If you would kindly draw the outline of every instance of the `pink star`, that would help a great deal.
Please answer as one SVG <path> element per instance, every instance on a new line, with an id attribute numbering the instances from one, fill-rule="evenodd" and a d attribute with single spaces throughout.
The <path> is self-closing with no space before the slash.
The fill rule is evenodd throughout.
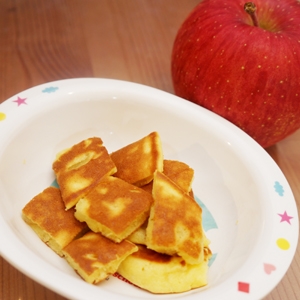
<path id="1" fill-rule="evenodd" d="M 288 215 L 286 211 L 285 210 L 284 214 L 277 214 L 281 217 L 281 221 L 279 222 L 284 222 L 285 221 L 289 223 L 290 224 L 291 224 L 290 221 L 290 219 L 294 218 L 293 217 Z"/>
<path id="2" fill-rule="evenodd" d="M 28 98 L 21 98 L 19 96 L 17 100 L 13 100 L 14 103 L 15 101 L 18 105 L 19 106 L 22 104 L 28 104 L 24 101 Z"/>

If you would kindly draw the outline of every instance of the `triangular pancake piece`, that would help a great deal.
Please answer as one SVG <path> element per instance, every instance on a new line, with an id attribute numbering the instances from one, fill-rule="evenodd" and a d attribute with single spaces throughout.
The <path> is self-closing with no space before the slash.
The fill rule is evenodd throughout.
<path id="1" fill-rule="evenodd" d="M 116 151 L 111 153 L 111 157 L 117 167 L 117 171 L 114 176 L 122 179 L 129 183 L 133 184 L 137 186 L 141 186 L 149 183 L 153 179 L 153 175 L 156 170 L 163 171 L 163 154 L 161 142 L 158 132 L 153 132 L 145 137 Z"/>
<path id="2" fill-rule="evenodd" d="M 163 173 L 167 176 L 179 186 L 184 192 L 189 193 L 189 195 L 193 197 L 192 188 L 191 190 L 194 174 L 194 170 L 184 163 L 179 161 L 173 160 L 163 160 Z M 129 240 L 137 244 L 146 244 L 146 231 L 147 223 L 145 223 L 128 237 Z M 152 180 L 151 182 L 141 187 L 144 190 L 152 194 L 153 182 Z"/>
<path id="3" fill-rule="evenodd" d="M 85 195 L 96 186 L 102 177 L 106 175 L 113 175 L 116 171 L 116 167 L 109 155 L 100 138 L 94 137 L 85 140 L 59 153 L 52 167 L 53 167 L 66 209 L 69 209 L 75 205 L 81 197 Z"/>
<path id="4" fill-rule="evenodd" d="M 150 213 L 146 235 L 147 247 L 158 252 L 173 255 L 177 254 L 183 258 L 188 264 L 200 264 L 204 259 L 204 234 L 202 226 L 202 212 L 201 208 L 194 199 L 187 194 L 177 185 L 161 172 L 155 172 L 153 184 L 152 196 L 154 200 Z"/>

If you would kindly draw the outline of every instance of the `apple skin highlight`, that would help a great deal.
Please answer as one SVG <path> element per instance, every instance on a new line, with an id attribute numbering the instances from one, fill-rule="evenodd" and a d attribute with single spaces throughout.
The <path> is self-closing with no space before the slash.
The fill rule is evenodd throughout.
<path id="1" fill-rule="evenodd" d="M 244 10 L 244 6 L 247 1 L 235 0 L 203 0 L 195 8 L 180 27 L 174 42 L 171 62 L 173 83 L 175 94 L 200 105 L 214 112 L 235 124 L 257 141 L 264 149 L 283 139 L 300 128 L 300 0 L 255 0 L 256 12 L 258 26 L 254 26 L 251 16 Z"/>

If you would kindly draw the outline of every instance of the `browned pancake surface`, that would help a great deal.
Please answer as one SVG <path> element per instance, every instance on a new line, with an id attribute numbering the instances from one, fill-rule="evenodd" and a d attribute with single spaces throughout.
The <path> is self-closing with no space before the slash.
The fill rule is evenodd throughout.
<path id="1" fill-rule="evenodd" d="M 191 168 L 186 164 L 182 162 L 174 160 L 163 160 L 163 173 L 167 176 L 179 186 L 184 191 L 192 194 L 192 189 L 191 191 L 194 175 L 194 170 Z M 152 193 L 153 184 L 153 180 L 151 182 L 147 184 L 142 186 L 141 188 L 148 192 Z"/>
<path id="2" fill-rule="evenodd" d="M 160 138 L 157 132 L 153 132 L 145 137 L 118 150 L 112 153 L 111 152 L 111 157 L 117 167 L 117 171 L 115 176 L 124 180 L 129 183 L 139 186 L 144 185 L 148 183 L 153 179 L 153 175 L 156 170 L 162 171 L 163 167 L 163 155 L 161 143 Z"/>
<path id="3" fill-rule="evenodd" d="M 120 243 L 115 243 L 98 233 L 90 232 L 82 237 L 74 241 L 64 248 L 64 253 L 67 260 L 72 267 L 89 283 L 96 283 L 104 280 L 107 276 L 116 272 L 120 263 L 129 255 L 138 250 L 137 246 L 130 242 L 125 240 Z"/>
<path id="4" fill-rule="evenodd" d="M 192 184 L 194 176 L 194 170 L 191 168 L 186 164 L 182 162 L 174 160 L 164 160 L 164 166 L 163 173 L 173 181 L 186 192 L 190 192 L 192 187 Z"/>
<path id="5" fill-rule="evenodd" d="M 22 213 L 24 219 L 35 231 L 41 239 L 45 242 L 56 252 L 62 256 L 61 249 L 71 242 L 76 237 L 81 234 L 85 233 L 88 229 L 87 225 L 78 221 L 74 216 L 74 208 L 66 212 L 59 189 L 53 187 L 49 187 L 35 197 L 23 208 Z"/>
<path id="6" fill-rule="evenodd" d="M 68 209 L 73 206 L 78 202 L 79 198 L 83 196 L 95 186 L 104 175 L 110 175 L 116 173 L 116 167 L 103 144 L 102 139 L 94 137 L 83 141 L 60 153 L 53 164 L 53 169 L 56 175 L 58 184 L 60 188 L 66 209 Z"/>
<path id="7" fill-rule="evenodd" d="M 173 256 L 167 255 L 168 254 L 159 253 L 150 249 L 146 248 L 146 246 L 142 245 L 138 245 L 138 251 L 131 255 L 137 258 L 142 259 L 146 261 L 157 263 L 169 263 L 172 259 Z M 183 265 L 185 265 L 186 264 L 184 260 L 181 260 Z"/>
<path id="8" fill-rule="evenodd" d="M 81 221 L 85 221 L 93 231 L 101 233 L 117 242 L 125 238 L 141 225 L 142 225 L 149 215 L 151 205 L 153 201 L 151 194 L 118 178 L 110 176 L 106 176 L 100 180 L 99 184 L 89 193 L 77 203 L 75 217 Z"/>
<path id="9" fill-rule="evenodd" d="M 204 236 L 202 226 L 202 211 L 199 205 L 187 194 L 166 176 L 162 173 L 156 172 L 154 177 L 153 188 L 153 195 L 154 203 L 152 207 L 146 233 L 147 246 L 153 250 L 171 255 L 177 254 L 183 257 L 188 263 L 193 264 L 201 263 L 204 259 L 203 248 L 203 242 Z"/>

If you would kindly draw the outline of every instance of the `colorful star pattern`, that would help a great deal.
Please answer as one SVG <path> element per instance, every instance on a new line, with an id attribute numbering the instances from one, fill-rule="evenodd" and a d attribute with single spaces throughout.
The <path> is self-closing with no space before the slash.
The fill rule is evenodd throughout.
<path id="1" fill-rule="evenodd" d="M 282 214 L 277 214 L 281 217 L 281 221 L 279 222 L 286 222 L 290 224 L 291 224 L 290 220 L 294 217 L 288 215 L 286 211 Z"/>
<path id="2" fill-rule="evenodd" d="M 203 228 L 207 231 L 211 229 L 219 229 L 212 215 L 201 201 L 196 197 L 196 199 L 203 211 Z M 281 237 L 276 240 L 276 244 L 278 248 L 285 251 L 289 250 L 291 246 L 289 240 L 283 237 Z M 246 282 L 238 281 L 236 286 L 238 291 L 243 293 L 250 294 L 250 290 L 251 282 Z M 285 193 L 284 187 L 278 180 L 273 183 L 273 188 L 279 197 L 283 197 Z M 278 216 L 280 216 L 280 223 L 286 222 L 292 226 L 291 219 L 295 218 L 289 215 L 286 210 L 282 213 L 277 213 Z M 263 263 L 263 270 L 265 274 L 270 275 L 277 270 L 276 265 L 268 263 Z M 43 89 L 41 93 L 53 93 L 60 89 L 58 87 L 54 86 L 50 86 Z M 13 102 L 17 103 L 18 106 L 21 106 L 22 104 L 26 105 L 29 103 L 26 103 L 27 98 L 23 98 L 18 96 L 17 99 L 12 101 Z M 0 111 L 0 121 L 4 121 L 7 117 L 6 113 Z M 131 283 L 117 273 L 113 274 L 113 276 L 118 278 L 129 283 Z M 209 268 L 213 263 L 217 256 L 215 252 L 209 262 Z M 57 183 L 55 180 L 51 185 L 58 187 Z"/>
<path id="3" fill-rule="evenodd" d="M 23 104 L 27 104 L 26 105 L 28 104 L 25 102 L 27 98 L 21 98 L 19 96 L 17 100 L 13 100 L 14 103 L 15 101 L 18 105 L 19 106 Z"/>

